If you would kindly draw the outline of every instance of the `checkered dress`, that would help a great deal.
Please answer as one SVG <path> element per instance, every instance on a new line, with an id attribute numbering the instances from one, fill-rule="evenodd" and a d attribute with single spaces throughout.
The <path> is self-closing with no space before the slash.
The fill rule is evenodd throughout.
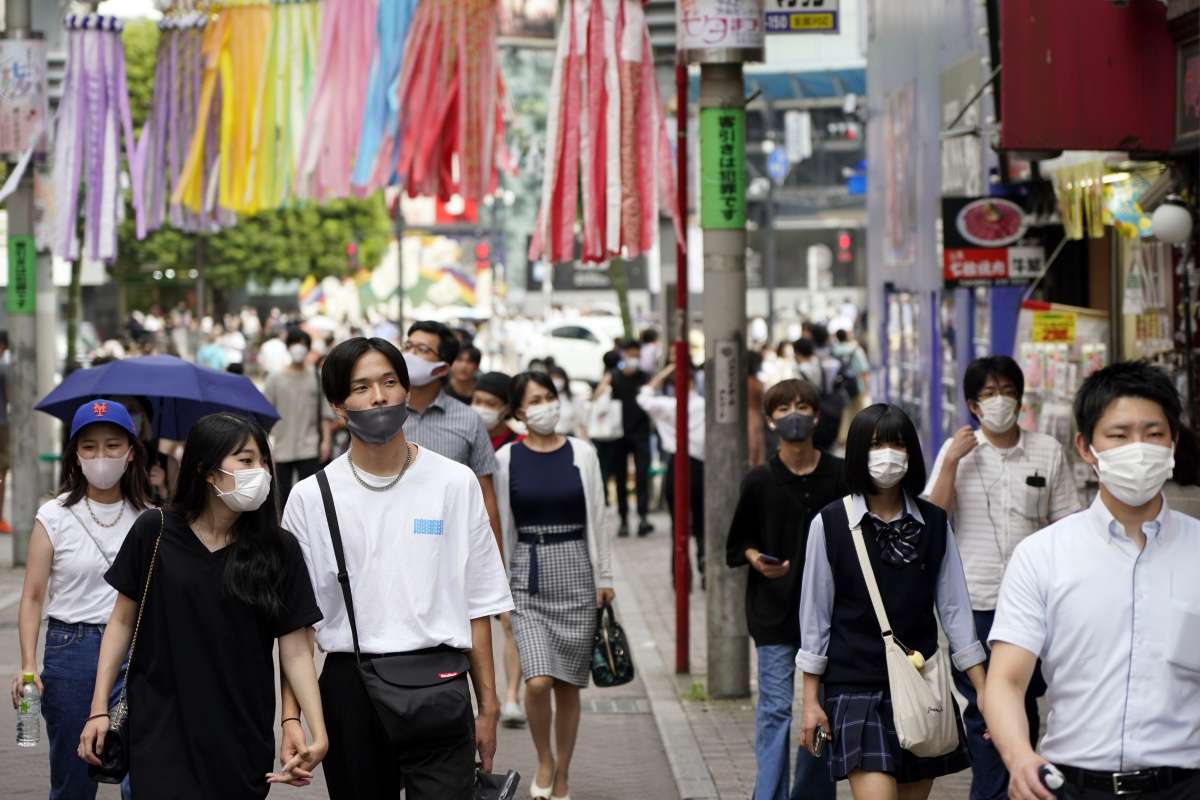
<path id="1" fill-rule="evenodd" d="M 843 780 L 857 768 L 867 772 L 882 772 L 894 776 L 898 783 L 910 783 L 956 773 L 971 766 L 962 726 L 959 718 L 959 747 L 950 753 L 940 757 L 922 758 L 902 749 L 896 733 L 891 700 L 888 691 L 828 693 L 823 707 L 829 719 L 832 737 L 828 747 L 830 771 L 833 780 Z"/>
<path id="2" fill-rule="evenodd" d="M 534 545 L 519 541 L 513 552 L 510 571 L 510 582 L 515 608 L 511 618 L 514 637 L 525 678 L 547 676 L 584 688 L 588 685 L 596 620 L 595 585 L 586 539 Z M 529 594 L 530 555 L 533 547 L 537 547 L 538 569 L 538 592 Z M 526 526 L 519 529 L 520 534 L 561 532 L 561 526 Z"/>

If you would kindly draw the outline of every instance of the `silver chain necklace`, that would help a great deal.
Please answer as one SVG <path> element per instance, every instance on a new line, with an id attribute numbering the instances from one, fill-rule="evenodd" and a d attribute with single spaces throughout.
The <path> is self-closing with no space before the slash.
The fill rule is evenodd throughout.
<path id="1" fill-rule="evenodd" d="M 412 443 L 408 443 L 406 449 L 407 453 L 405 462 L 400 472 L 388 484 L 381 486 L 374 486 L 363 479 L 357 470 L 353 462 L 352 455 L 347 458 L 352 473 L 360 485 L 371 491 L 378 492 L 384 492 L 389 490 L 395 486 L 405 474 L 412 462 L 413 456 L 413 447 Z"/>
<path id="2" fill-rule="evenodd" d="M 125 510 L 123 500 L 120 508 L 117 513 L 116 517 L 110 522 L 106 523 L 100 520 L 94 511 L 89 497 L 85 494 L 85 504 L 93 521 L 99 526 L 103 528 L 111 528 L 117 525 L 117 524 L 123 516 Z"/>

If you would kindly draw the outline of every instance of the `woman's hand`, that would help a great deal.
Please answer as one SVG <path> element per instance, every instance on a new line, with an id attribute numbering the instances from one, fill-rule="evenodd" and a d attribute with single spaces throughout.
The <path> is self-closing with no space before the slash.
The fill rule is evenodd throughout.
<path id="1" fill-rule="evenodd" d="M 611 588 L 600 588 L 596 590 L 596 602 L 597 608 L 601 608 L 605 605 L 611 605 L 615 598 L 615 591 Z"/>
<path id="2" fill-rule="evenodd" d="M 79 747 L 77 753 L 84 761 L 93 766 L 101 766 L 100 756 L 103 752 L 104 744 L 110 724 L 108 714 L 103 714 L 87 721 L 81 734 Z"/>
<path id="3" fill-rule="evenodd" d="M 296 721 L 290 721 L 283 726 L 281 753 L 280 760 L 281 768 L 278 772 L 268 773 L 266 777 L 268 783 L 284 783 L 298 787 L 308 786 L 311 782 L 313 773 L 328 752 L 328 741 L 326 737 L 314 737 L 312 744 L 308 743 L 303 727 Z"/>
<path id="4" fill-rule="evenodd" d="M 816 731 L 819 726 L 829 735 L 830 727 L 826 713 L 818 702 L 805 702 L 803 706 L 802 729 L 801 745 L 811 754 L 816 756 L 814 750 L 816 739 Z"/>
<path id="5" fill-rule="evenodd" d="M 24 681 L 24 672 L 32 672 L 34 675 L 34 684 L 39 694 L 44 694 L 44 689 L 42 681 L 36 669 L 36 668 L 18 672 L 14 677 L 12 682 L 11 693 L 12 701 L 14 709 L 18 708 L 20 700 L 21 689 Z"/>

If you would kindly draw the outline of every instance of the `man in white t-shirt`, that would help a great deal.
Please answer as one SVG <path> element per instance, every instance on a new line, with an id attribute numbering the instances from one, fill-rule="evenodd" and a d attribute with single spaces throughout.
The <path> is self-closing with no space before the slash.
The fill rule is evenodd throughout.
<path id="1" fill-rule="evenodd" d="M 331 743 L 324 765 L 331 800 L 398 796 L 403 788 L 409 800 L 471 797 L 477 751 L 484 770 L 491 770 L 499 711 L 492 651 L 490 617 L 514 608 L 502 562 L 491 528 L 478 481 L 468 468 L 408 441 L 403 432 L 410 378 L 401 352 L 387 340 L 358 337 L 339 344 L 328 356 L 321 377 L 326 399 L 350 431 L 352 450 L 292 489 L 281 523 L 300 543 L 324 618 L 315 630 L 316 642 L 327 655 L 320 683 Z M 364 665 L 382 655 L 466 651 L 479 712 L 473 721 L 464 677 L 455 678 L 457 694 L 449 690 L 447 702 L 405 718 L 403 723 L 434 731 L 420 743 L 396 745 L 377 718 L 362 681 L 321 486 L 320 477 L 326 477 L 342 541 L 359 647 Z M 285 684 L 282 707 L 284 758 L 304 747 L 297 703 Z"/>

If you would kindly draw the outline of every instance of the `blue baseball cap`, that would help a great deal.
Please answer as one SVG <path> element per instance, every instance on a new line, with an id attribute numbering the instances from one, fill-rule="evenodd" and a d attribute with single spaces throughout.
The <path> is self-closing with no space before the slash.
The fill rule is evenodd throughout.
<path id="1" fill-rule="evenodd" d="M 139 435 L 125 406 L 115 401 L 98 398 L 81 405 L 75 413 L 71 428 L 70 438 L 74 439 L 83 428 L 96 423 L 106 423 L 115 425 L 123 429 L 135 438 Z"/>

